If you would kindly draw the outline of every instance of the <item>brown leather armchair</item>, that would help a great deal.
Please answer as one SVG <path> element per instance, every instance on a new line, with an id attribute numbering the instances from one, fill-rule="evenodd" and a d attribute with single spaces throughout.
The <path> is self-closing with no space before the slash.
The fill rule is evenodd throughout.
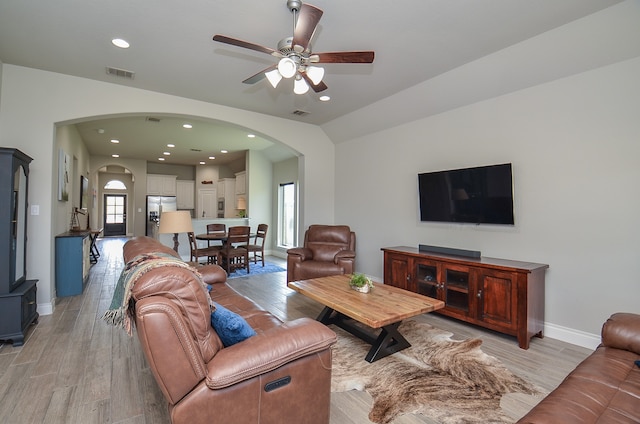
<path id="1" fill-rule="evenodd" d="M 354 272 L 355 264 L 355 252 L 356 236 L 347 225 L 312 225 L 306 230 L 303 247 L 292 248 L 287 251 L 287 282 L 339 274 L 350 274 Z"/>
<path id="2" fill-rule="evenodd" d="M 154 267 L 140 276 L 132 287 L 132 298 L 135 302 L 135 324 L 144 354 L 159 387 L 167 401 L 172 424 L 197 424 L 236 423 L 240 424 L 329 423 L 331 369 L 332 363 L 331 346 L 336 340 L 335 333 L 322 324 L 307 317 L 284 323 L 226 284 L 226 274 L 220 266 L 214 264 L 199 267 L 198 271 L 205 283 L 211 285 L 210 297 L 218 304 L 242 316 L 257 334 L 239 343 L 225 347 L 212 325 L 207 294 L 192 269 L 180 267 Z M 124 245 L 124 262 L 158 253 L 176 255 L 173 250 L 148 237 L 136 237 Z"/>

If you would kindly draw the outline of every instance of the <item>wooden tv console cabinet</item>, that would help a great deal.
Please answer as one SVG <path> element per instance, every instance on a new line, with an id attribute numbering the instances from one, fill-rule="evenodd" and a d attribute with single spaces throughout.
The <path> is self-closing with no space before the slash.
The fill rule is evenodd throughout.
<path id="1" fill-rule="evenodd" d="M 545 271 L 549 265 L 483 257 L 477 259 L 444 254 L 421 251 L 417 248 L 401 246 L 381 248 L 384 254 L 384 283 L 445 301 L 445 307 L 436 312 L 496 331 L 517 337 L 520 348 L 528 349 L 530 338 L 534 336 L 543 337 L 544 311 Z"/>

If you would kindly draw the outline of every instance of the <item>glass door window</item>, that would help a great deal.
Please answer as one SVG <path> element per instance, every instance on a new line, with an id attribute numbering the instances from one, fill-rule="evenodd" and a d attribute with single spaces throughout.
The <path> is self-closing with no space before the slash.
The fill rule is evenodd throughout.
<path id="1" fill-rule="evenodd" d="M 104 235 L 107 236 L 122 235 L 122 236 L 126 235 L 126 195 L 105 195 L 104 208 Z"/>
<path id="2" fill-rule="evenodd" d="M 457 270 L 446 268 L 445 273 L 446 300 L 447 307 L 455 308 L 467 312 L 469 311 L 469 282 L 470 272 Z"/>
<path id="3" fill-rule="evenodd" d="M 438 298 L 438 292 L 439 286 L 437 269 L 437 265 L 433 264 L 428 264 L 418 263 L 416 267 L 417 287 L 419 293 L 432 298 Z"/>
<path id="4" fill-rule="evenodd" d="M 292 183 L 281 184 L 279 188 L 278 222 L 277 243 L 279 247 L 290 248 L 295 246 L 297 233 L 297 227 L 296 210 L 297 212 L 295 185 L 292 181 Z"/>

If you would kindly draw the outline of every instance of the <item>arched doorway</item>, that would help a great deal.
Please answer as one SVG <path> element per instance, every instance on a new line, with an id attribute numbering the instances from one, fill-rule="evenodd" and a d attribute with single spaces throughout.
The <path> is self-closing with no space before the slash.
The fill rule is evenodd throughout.
<path id="1" fill-rule="evenodd" d="M 103 201 L 103 232 L 104 236 L 125 236 L 127 225 L 127 194 L 114 194 L 113 190 L 126 191 L 127 189 L 126 185 L 120 180 L 113 179 L 107 182 L 103 188 L 104 192 Z"/>

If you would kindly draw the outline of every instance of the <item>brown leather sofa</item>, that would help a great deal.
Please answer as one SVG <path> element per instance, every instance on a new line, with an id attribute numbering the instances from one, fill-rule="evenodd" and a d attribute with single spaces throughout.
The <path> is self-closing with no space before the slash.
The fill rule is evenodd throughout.
<path id="1" fill-rule="evenodd" d="M 216 303 L 242 316 L 258 334 L 226 348 L 211 325 L 210 310 L 206 291 L 191 269 L 179 267 L 160 267 L 149 270 L 136 280 L 132 290 L 132 298 L 135 302 L 135 318 L 136 330 L 148 363 L 159 386 L 167 401 L 172 423 L 239 423 L 253 424 L 284 423 L 329 423 L 331 367 L 332 363 L 331 346 L 337 340 L 334 332 L 308 317 L 284 323 L 226 284 L 226 273 L 217 265 L 207 265 L 197 268 L 204 282 L 212 286 L 210 295 Z M 159 252 L 176 256 L 173 250 L 148 237 L 138 237 L 127 242 L 124 247 L 124 259 L 127 263 L 135 258 Z"/>
<path id="2" fill-rule="evenodd" d="M 339 274 L 353 274 L 355 267 L 355 248 L 356 236 L 347 225 L 310 225 L 305 234 L 303 247 L 292 248 L 287 251 L 287 282 Z"/>
<path id="3" fill-rule="evenodd" d="M 640 367 L 634 363 L 640 359 L 640 315 L 628 313 L 615 313 L 604 323 L 602 330 L 602 341 L 600 346 L 568 375 L 564 381 L 525 416 L 518 423 L 606 424 L 623 424 L 640 423 Z"/>

